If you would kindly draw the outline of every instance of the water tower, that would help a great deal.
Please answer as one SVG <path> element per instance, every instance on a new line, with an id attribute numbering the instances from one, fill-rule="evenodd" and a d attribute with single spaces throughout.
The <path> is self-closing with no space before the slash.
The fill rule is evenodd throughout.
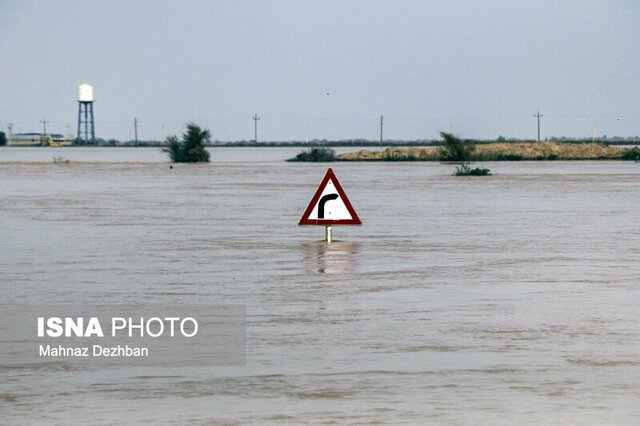
<path id="1" fill-rule="evenodd" d="M 83 144 L 95 143 L 95 135 L 94 120 L 93 105 L 94 99 L 93 86 L 86 84 L 81 84 L 78 88 L 78 100 L 79 104 L 78 117 L 78 124 L 77 137 L 78 143 Z"/>

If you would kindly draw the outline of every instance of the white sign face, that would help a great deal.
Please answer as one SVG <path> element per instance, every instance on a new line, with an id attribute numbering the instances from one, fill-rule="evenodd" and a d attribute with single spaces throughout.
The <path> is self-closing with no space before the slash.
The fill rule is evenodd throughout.
<path id="1" fill-rule="evenodd" d="M 313 208 L 309 216 L 309 220 L 352 220 L 353 218 L 350 213 L 335 187 L 333 181 L 329 179 L 318 201 Z"/>
<path id="2" fill-rule="evenodd" d="M 300 220 L 299 225 L 321 225 L 325 226 L 336 225 L 360 225 L 361 222 L 359 218 L 331 168 L 329 168 Z"/>

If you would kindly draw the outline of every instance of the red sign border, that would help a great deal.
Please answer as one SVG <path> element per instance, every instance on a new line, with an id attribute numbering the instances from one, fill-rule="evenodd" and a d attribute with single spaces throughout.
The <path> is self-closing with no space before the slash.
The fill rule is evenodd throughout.
<path id="1" fill-rule="evenodd" d="M 336 176 L 331 168 L 329 168 L 301 218 L 298 225 L 320 225 L 324 226 L 339 225 L 360 225 L 362 224 L 358 216 L 341 186 Z M 336 220 L 326 219 L 309 219 L 314 207 L 317 203 L 330 179 L 332 180 L 340 198 L 342 199 L 346 207 L 352 218 L 350 219 L 340 219 Z"/>

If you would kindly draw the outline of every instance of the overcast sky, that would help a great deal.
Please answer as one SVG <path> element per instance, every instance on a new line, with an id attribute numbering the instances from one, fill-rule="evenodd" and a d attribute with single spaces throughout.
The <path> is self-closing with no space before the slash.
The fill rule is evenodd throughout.
<path id="1" fill-rule="evenodd" d="M 50 131 L 75 134 L 77 123 L 77 86 L 83 82 L 95 86 L 95 113 L 97 137 L 133 139 L 133 118 L 138 117 L 140 139 L 158 139 L 180 131 L 188 120 L 211 129 L 215 140 L 253 139 L 253 113 L 259 113 L 259 138 L 263 140 L 378 138 L 379 115 L 385 116 L 384 136 L 393 139 L 433 139 L 442 129 L 466 137 L 491 138 L 499 136 L 536 138 L 535 110 L 542 111 L 542 136 L 640 135 L 640 1 L 539 0 L 533 1 L 246 1 L 0 1 L 0 128 L 14 122 L 14 132 L 40 131 L 42 117 L 48 118 Z"/>

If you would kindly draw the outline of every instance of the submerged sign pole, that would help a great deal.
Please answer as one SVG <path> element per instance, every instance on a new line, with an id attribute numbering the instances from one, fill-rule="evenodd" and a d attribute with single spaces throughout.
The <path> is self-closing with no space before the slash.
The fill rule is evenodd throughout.
<path id="1" fill-rule="evenodd" d="M 326 226 L 325 229 L 325 241 L 327 244 L 331 244 L 332 242 L 332 227 L 330 226 Z"/>
<path id="2" fill-rule="evenodd" d="M 299 221 L 299 225 L 316 225 L 325 226 L 325 242 L 330 245 L 333 241 L 332 230 L 332 225 L 361 225 L 361 222 L 332 169 L 329 168 L 313 196 L 307 208 Z"/>

